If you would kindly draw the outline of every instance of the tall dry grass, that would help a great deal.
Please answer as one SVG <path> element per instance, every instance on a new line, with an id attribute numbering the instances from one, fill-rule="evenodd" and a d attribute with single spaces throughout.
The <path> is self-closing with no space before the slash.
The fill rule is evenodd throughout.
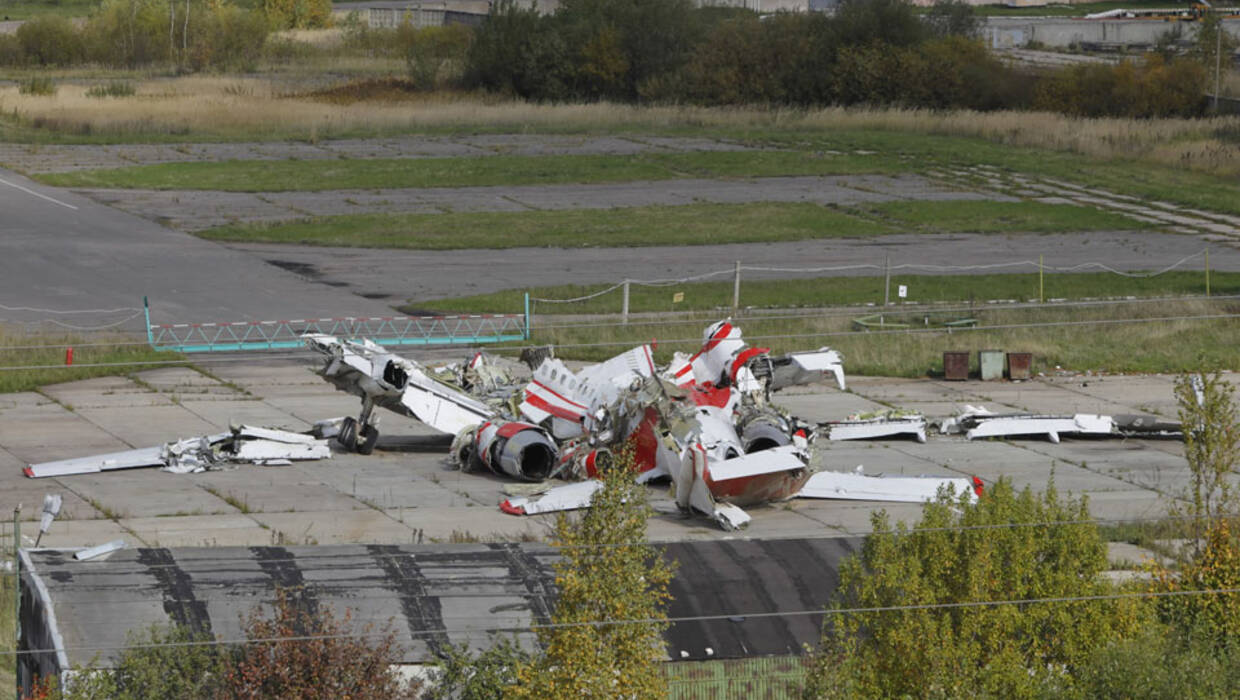
<path id="1" fill-rule="evenodd" d="M 87 98 L 87 86 L 64 84 L 53 97 L 20 95 L 15 87 L 0 88 L 0 112 L 23 123 L 54 131 L 133 141 L 169 134 L 208 138 L 329 138 L 337 135 L 435 130 L 480 130 L 594 132 L 683 129 L 766 131 L 822 131 L 866 129 L 980 138 L 1003 144 L 1069 152 L 1105 159 L 1136 159 L 1217 174 L 1240 174 L 1240 116 L 1193 119 L 1084 119 L 1049 113 L 941 111 L 892 108 L 826 108 L 806 110 L 743 107 L 645 106 L 606 103 L 551 105 L 455 93 L 412 94 L 400 100 L 333 104 L 292 93 L 285 78 L 193 77 L 143 82 L 133 98 L 104 101 Z"/>

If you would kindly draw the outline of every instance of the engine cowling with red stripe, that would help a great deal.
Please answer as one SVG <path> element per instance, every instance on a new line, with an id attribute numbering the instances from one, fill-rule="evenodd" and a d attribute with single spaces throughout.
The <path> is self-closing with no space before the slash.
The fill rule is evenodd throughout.
<path id="1" fill-rule="evenodd" d="M 474 453 L 479 461 L 496 474 L 528 481 L 541 481 L 549 477 L 558 460 L 558 450 L 551 438 L 543 428 L 529 423 L 513 421 L 509 422 L 489 422 L 482 425 L 474 435 Z"/>

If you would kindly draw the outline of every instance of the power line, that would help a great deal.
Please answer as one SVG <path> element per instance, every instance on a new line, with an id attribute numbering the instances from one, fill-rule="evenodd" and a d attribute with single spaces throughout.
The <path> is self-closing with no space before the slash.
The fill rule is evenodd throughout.
<path id="1" fill-rule="evenodd" d="M 1113 593 L 1107 594 L 951 602 L 782 611 L 732 612 L 718 614 L 651 618 L 634 618 L 554 623 L 535 623 L 518 627 L 465 628 L 443 628 L 431 630 L 410 630 L 400 633 L 416 637 L 427 635 L 478 633 L 494 634 L 591 627 L 597 628 L 627 625 L 666 625 L 693 622 L 746 621 L 750 620 L 821 615 L 825 617 L 857 614 L 986 608 L 1046 604 L 1060 604 L 1140 599 L 1155 599 L 1240 593 L 1240 588 L 1222 588 L 1168 591 Z M 0 655 L 26 655 L 72 651 L 105 651 L 146 648 L 188 647 L 319 641 L 333 639 L 387 638 L 395 632 L 364 634 L 304 635 L 295 637 L 144 643 L 124 645 L 86 645 L 7 651 L 0 651 Z"/>

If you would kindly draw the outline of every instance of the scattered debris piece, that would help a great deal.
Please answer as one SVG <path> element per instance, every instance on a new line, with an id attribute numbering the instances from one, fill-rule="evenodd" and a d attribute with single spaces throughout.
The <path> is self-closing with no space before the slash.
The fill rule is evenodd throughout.
<path id="1" fill-rule="evenodd" d="M 229 432 L 183 439 L 162 445 L 121 452 L 30 465 L 23 470 L 27 477 L 36 478 L 63 476 L 142 467 L 159 467 L 172 473 L 191 473 L 222 468 L 228 464 L 245 463 L 273 466 L 290 464 L 292 460 L 313 460 L 330 458 L 331 452 L 327 440 L 300 433 L 241 425 L 232 427 Z"/>
<path id="2" fill-rule="evenodd" d="M 1183 434 L 1180 424 L 1153 416 L 1131 415 L 1112 416 L 1091 414 L 1049 415 L 1026 413 L 997 414 L 983 407 L 967 406 L 963 412 L 942 422 L 939 430 L 944 434 L 963 434 L 970 440 L 986 437 L 1004 437 L 1028 435 L 1045 435 L 1051 442 L 1058 443 L 1063 433 L 1091 436 L 1114 437 L 1176 437 Z"/>
<path id="3" fill-rule="evenodd" d="M 903 435 L 912 435 L 921 443 L 926 443 L 926 418 L 919 413 L 894 410 L 851 415 L 843 421 L 831 421 L 819 424 L 828 430 L 829 439 L 833 441 L 870 439 Z"/>

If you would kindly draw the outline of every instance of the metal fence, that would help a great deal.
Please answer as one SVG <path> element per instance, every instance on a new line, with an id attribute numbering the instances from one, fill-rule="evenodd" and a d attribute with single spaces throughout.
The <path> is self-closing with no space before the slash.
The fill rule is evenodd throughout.
<path id="1" fill-rule="evenodd" d="M 349 317 L 207 323 L 152 324 L 150 318 L 149 305 L 144 297 L 148 343 L 155 349 L 188 353 L 290 349 L 303 347 L 301 336 L 307 333 L 321 333 L 349 339 L 365 338 L 382 345 L 415 345 L 428 346 L 489 344 L 525 340 L 530 338 L 530 318 L 528 298 L 524 314 L 480 314 L 449 316 Z"/>

